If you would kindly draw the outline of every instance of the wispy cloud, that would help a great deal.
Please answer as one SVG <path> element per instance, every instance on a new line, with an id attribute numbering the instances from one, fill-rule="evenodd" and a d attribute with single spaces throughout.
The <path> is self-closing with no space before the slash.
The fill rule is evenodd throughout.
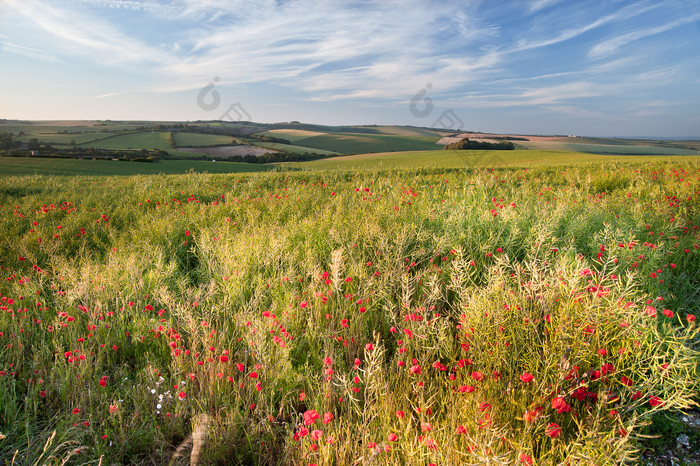
<path id="1" fill-rule="evenodd" d="M 602 120 L 619 119 L 620 117 L 613 114 L 592 110 L 588 110 L 577 106 L 555 105 L 546 107 L 549 110 L 559 114 L 582 119 L 593 119 Z"/>
<path id="2" fill-rule="evenodd" d="M 575 81 L 557 85 L 549 85 L 506 90 L 497 93 L 481 92 L 472 93 L 460 99 L 452 101 L 452 105 L 458 108 L 494 108 L 517 107 L 552 107 L 565 108 L 574 102 L 583 100 L 587 98 L 611 94 L 615 92 L 614 87 L 602 85 L 587 81 Z"/>
<path id="3" fill-rule="evenodd" d="M 532 39 L 528 38 L 520 41 L 517 46 L 507 51 L 510 52 L 519 52 L 553 45 L 570 40 L 606 24 L 618 21 L 629 19 L 647 12 L 653 9 L 661 7 L 661 3 L 638 2 L 624 7 L 612 13 L 596 19 L 581 26 L 576 25 L 565 29 L 550 37 Z M 565 19 L 565 16 L 563 16 L 558 19 Z"/>
<path id="4" fill-rule="evenodd" d="M 59 54 L 62 49 L 64 54 L 82 56 L 89 56 L 99 62 L 112 63 L 137 62 L 162 62 L 167 59 L 161 52 L 139 41 L 120 31 L 108 21 L 82 11 L 78 8 L 65 8 L 65 2 L 60 2 L 55 5 L 37 0 L 4 0 L 18 12 L 28 18 L 46 32 L 58 38 L 60 42 L 53 44 Z"/>
<path id="5" fill-rule="evenodd" d="M 107 93 L 96 96 L 95 97 L 96 99 L 100 99 L 117 96 L 121 95 L 124 93 L 114 92 L 110 92 L 112 93 Z"/>
<path id="6" fill-rule="evenodd" d="M 700 13 L 689 17 L 680 19 L 654 28 L 648 28 L 620 35 L 603 41 L 592 47 L 588 54 L 588 58 L 600 58 L 614 53 L 620 48 L 630 43 L 640 39 L 665 32 L 683 25 L 691 23 L 700 20 Z"/>
<path id="7" fill-rule="evenodd" d="M 534 13 L 553 5 L 562 1 L 563 0 L 534 0 L 529 4 L 528 8 L 531 13 Z"/>
<path id="8" fill-rule="evenodd" d="M 53 55 L 46 51 L 45 51 L 30 47 L 16 44 L 9 41 L 10 38 L 6 36 L 0 36 L 0 50 L 4 50 L 13 53 L 19 54 L 28 57 L 51 62 L 59 62 L 59 60 Z"/>

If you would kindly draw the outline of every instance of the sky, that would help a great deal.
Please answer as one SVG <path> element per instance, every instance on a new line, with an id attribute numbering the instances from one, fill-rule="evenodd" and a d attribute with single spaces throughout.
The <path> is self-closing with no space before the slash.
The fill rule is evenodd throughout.
<path id="1" fill-rule="evenodd" d="M 522 134 L 566 134 L 598 136 L 700 137 L 700 3 L 696 0 L 442 0 L 364 0 L 350 1 L 328 0 L 0 0 L 0 118 L 42 120 L 102 119 L 187 121 L 214 120 L 273 122 L 297 121 L 324 124 L 394 124 Z"/>

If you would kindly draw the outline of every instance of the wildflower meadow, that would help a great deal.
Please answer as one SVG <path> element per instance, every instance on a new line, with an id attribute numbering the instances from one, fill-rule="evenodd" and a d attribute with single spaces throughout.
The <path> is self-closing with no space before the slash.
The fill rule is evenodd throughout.
<path id="1" fill-rule="evenodd" d="M 700 171 L 696 163 L 656 158 L 650 163 L 628 162 L 490 169 L 411 168 L 111 177 L 89 176 L 0 177 L 0 462 L 9 465 L 70 464 L 188 464 L 327 465 L 616 464 L 637 462 L 654 417 L 698 407 L 698 315 L 700 308 Z"/>

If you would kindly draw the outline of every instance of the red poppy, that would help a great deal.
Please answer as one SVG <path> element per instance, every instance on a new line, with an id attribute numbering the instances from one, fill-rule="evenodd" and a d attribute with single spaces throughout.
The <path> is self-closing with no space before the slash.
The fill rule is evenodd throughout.
<path id="1" fill-rule="evenodd" d="M 554 423 L 549 423 L 546 429 L 546 435 L 552 438 L 555 438 L 559 436 L 561 432 L 561 428 L 558 424 Z"/>
<path id="2" fill-rule="evenodd" d="M 314 410 L 307 410 L 307 411 L 303 413 L 304 423 L 304 425 L 311 425 L 315 423 L 315 421 L 321 416 Z"/>
<path id="3" fill-rule="evenodd" d="M 531 373 L 525 372 L 520 376 L 520 380 L 525 383 L 529 383 L 533 381 L 534 379 L 533 375 Z"/>
<path id="4" fill-rule="evenodd" d="M 557 410 L 559 414 L 572 411 L 571 410 L 571 406 L 561 397 L 555 397 L 552 401 L 552 408 Z"/>
<path id="5" fill-rule="evenodd" d="M 650 406 L 655 407 L 659 407 L 664 406 L 665 402 L 660 398 L 656 396 L 651 396 L 649 400 L 649 402 Z"/>

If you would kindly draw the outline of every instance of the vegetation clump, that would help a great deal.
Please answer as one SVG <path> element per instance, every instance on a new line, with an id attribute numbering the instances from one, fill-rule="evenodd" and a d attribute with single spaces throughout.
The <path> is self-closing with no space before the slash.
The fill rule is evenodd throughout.
<path id="1" fill-rule="evenodd" d="M 512 142 L 506 141 L 495 143 L 486 142 L 471 140 L 468 138 L 462 138 L 461 140 L 456 142 L 445 145 L 444 150 L 514 150 L 514 146 Z"/>

